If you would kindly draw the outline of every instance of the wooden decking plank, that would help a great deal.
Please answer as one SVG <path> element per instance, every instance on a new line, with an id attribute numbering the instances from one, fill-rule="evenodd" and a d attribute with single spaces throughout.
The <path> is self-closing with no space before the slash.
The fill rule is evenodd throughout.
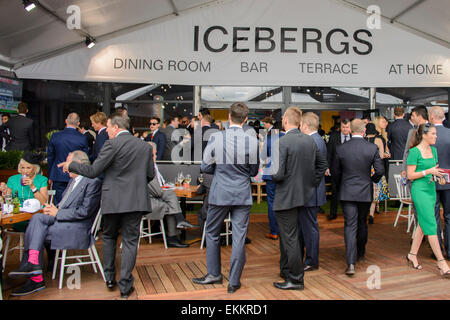
<path id="1" fill-rule="evenodd" d="M 172 266 L 174 265 L 172 264 L 164 264 L 162 266 L 165 273 L 171 282 L 173 286 L 177 292 L 182 292 L 187 291 L 183 284 L 175 272 Z"/>
<path id="2" fill-rule="evenodd" d="M 170 293 L 176 292 L 176 290 L 169 278 L 165 272 L 161 264 L 156 264 L 158 265 L 154 265 L 154 268 L 159 277 L 167 292 Z"/>
<path id="3" fill-rule="evenodd" d="M 167 291 L 155 269 L 153 265 L 149 265 L 151 266 L 146 266 L 147 272 L 155 288 L 157 293 L 166 293 Z"/>

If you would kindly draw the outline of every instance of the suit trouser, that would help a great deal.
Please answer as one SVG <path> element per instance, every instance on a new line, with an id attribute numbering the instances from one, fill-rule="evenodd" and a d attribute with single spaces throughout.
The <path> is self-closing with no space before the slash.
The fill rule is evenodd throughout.
<path id="1" fill-rule="evenodd" d="M 286 279 L 290 279 L 294 283 L 303 283 L 304 270 L 303 265 L 302 258 L 300 255 L 299 226 L 300 215 L 302 206 L 286 210 L 274 211 L 277 220 L 280 232 L 280 272 L 286 276 Z"/>
<path id="2" fill-rule="evenodd" d="M 247 234 L 251 205 L 235 206 L 221 206 L 209 204 L 208 209 L 206 223 L 206 237 L 207 273 L 216 276 L 221 274 L 220 234 L 221 228 L 226 217 L 229 212 L 231 213 L 232 231 L 232 250 L 230 262 L 229 285 L 236 286 L 240 284 L 240 278 L 246 261 L 245 244 L 245 239 Z"/>
<path id="3" fill-rule="evenodd" d="M 39 250 L 39 263 L 42 268 L 44 268 L 43 251 L 44 243 L 47 239 L 47 241 L 51 241 L 49 229 L 55 222 L 56 218 L 52 216 L 40 213 L 38 213 L 33 215 L 29 223 L 25 233 L 24 240 L 24 252 L 20 266 L 23 266 L 28 260 L 28 250 Z"/>
<path id="4" fill-rule="evenodd" d="M 338 207 L 339 199 L 338 201 L 339 184 L 333 179 L 331 179 L 331 186 L 332 190 L 330 208 L 330 216 L 337 216 Z"/>
<path id="5" fill-rule="evenodd" d="M 63 193 L 66 188 L 68 184 L 68 180 L 67 182 L 61 181 L 53 181 L 52 184 L 52 189 L 55 190 L 54 202 L 57 206 L 62 199 L 62 197 Z"/>
<path id="6" fill-rule="evenodd" d="M 436 203 L 435 210 L 437 226 L 437 234 L 440 240 L 441 232 L 440 206 L 441 202 L 443 207 L 444 225 L 444 245 L 447 257 L 450 257 L 450 190 L 436 190 Z M 443 249 L 441 242 L 439 241 L 441 245 L 441 249 Z"/>
<path id="7" fill-rule="evenodd" d="M 365 253 L 365 248 L 368 238 L 367 217 L 370 210 L 371 202 L 340 201 L 341 203 L 344 215 L 344 224 L 346 251 L 346 256 L 347 264 L 355 264 L 358 256 L 362 257 Z"/>
<path id="8" fill-rule="evenodd" d="M 320 242 L 319 227 L 317 217 L 319 207 L 301 207 L 299 217 L 299 231 L 300 251 L 302 260 L 305 255 L 305 248 L 306 250 L 306 257 L 303 264 L 310 266 L 319 266 L 319 240 Z"/>
<path id="9" fill-rule="evenodd" d="M 273 205 L 275 194 L 275 183 L 271 180 L 265 180 L 266 184 L 267 201 L 268 205 L 268 214 L 270 229 L 270 233 L 275 235 L 279 235 L 279 230 L 277 222 L 274 213 L 273 209 Z"/>
<path id="10" fill-rule="evenodd" d="M 118 285 L 121 293 L 125 293 L 129 291 L 133 285 L 135 279 L 132 275 L 132 271 L 135 265 L 140 234 L 140 225 L 142 218 L 142 212 L 127 212 L 129 213 L 103 214 L 104 228 L 102 237 L 103 241 L 103 260 L 105 277 L 107 281 L 115 280 L 116 275 L 115 262 L 117 240 L 119 233 L 119 229 L 122 236 L 122 254 L 120 274 Z"/>

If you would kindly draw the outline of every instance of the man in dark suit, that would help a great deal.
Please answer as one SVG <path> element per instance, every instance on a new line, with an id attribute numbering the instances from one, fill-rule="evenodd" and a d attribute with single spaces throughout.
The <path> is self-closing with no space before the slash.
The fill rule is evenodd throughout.
<path id="1" fill-rule="evenodd" d="M 2 121 L 0 127 L 0 137 L 1 151 L 6 151 L 6 148 L 7 146 L 10 142 L 10 132 L 6 125 L 10 118 L 10 115 L 8 114 L 2 114 Z"/>
<path id="2" fill-rule="evenodd" d="M 145 138 L 145 141 L 150 141 L 154 142 L 157 146 L 157 160 L 163 160 L 163 158 L 166 146 L 166 137 L 164 133 L 160 131 L 160 118 L 156 117 L 151 117 L 150 120 L 150 129 L 151 133 Z"/>
<path id="3" fill-rule="evenodd" d="M 445 249 L 447 260 L 450 260 L 450 184 L 441 185 L 436 182 L 436 202 L 435 211 L 437 226 L 437 233 L 442 249 Z M 436 127 L 437 139 L 434 146 L 437 150 L 438 154 L 438 160 L 439 168 L 446 169 L 450 169 L 450 129 L 443 126 L 444 110 L 440 107 L 436 106 L 429 109 L 430 122 Z M 440 208 L 441 202 L 443 207 L 444 227 L 444 247 L 442 247 L 442 242 L 440 237 L 441 233 L 441 227 Z"/>
<path id="4" fill-rule="evenodd" d="M 64 172 L 73 172 L 91 178 L 97 177 L 104 173 L 102 189 L 103 242 L 103 256 L 104 270 L 108 288 L 113 289 L 116 284 L 116 276 L 115 261 L 117 240 L 120 229 L 123 244 L 122 253 L 120 277 L 118 284 L 122 298 L 128 298 L 134 290 L 132 271 L 135 264 L 140 233 L 140 225 L 143 215 L 151 212 L 151 206 L 148 194 L 147 184 L 154 178 L 155 173 L 151 146 L 128 132 L 129 118 L 115 113 L 109 116 L 107 123 L 107 131 L 110 139 L 106 141 L 101 150 L 98 157 L 92 165 L 69 162 L 60 163 L 58 166 L 63 168 Z"/>
<path id="5" fill-rule="evenodd" d="M 175 130 L 178 129 L 179 125 L 179 119 L 178 115 L 173 117 L 169 117 L 168 120 L 167 118 L 168 124 L 165 128 L 160 130 L 165 134 L 166 141 L 165 148 L 163 156 L 163 160 L 171 160 L 171 155 L 173 148 L 177 145 L 177 141 L 172 141 L 172 135 Z"/>
<path id="6" fill-rule="evenodd" d="M 301 254 L 301 258 L 305 257 L 304 263 L 305 265 L 304 271 L 308 271 L 317 270 L 319 267 L 319 241 L 320 237 L 319 232 L 319 227 L 317 217 L 319 211 L 319 207 L 326 203 L 326 199 L 325 176 L 323 176 L 318 187 L 314 189 L 314 191 L 311 197 L 305 205 L 306 206 L 300 208 L 299 221 L 299 235 Z M 318 133 L 319 123 L 319 118 L 315 113 L 309 112 L 303 115 L 302 120 L 301 131 L 305 134 L 311 136 L 314 140 L 318 148 L 324 157 L 327 158 L 327 154 L 326 145 L 323 139 Z M 305 255 L 305 248 L 306 250 L 306 258 Z"/>
<path id="7" fill-rule="evenodd" d="M 378 149 L 376 145 L 367 141 L 363 138 L 366 129 L 363 121 L 359 119 L 351 121 L 352 139 L 336 148 L 336 154 L 332 166 L 336 179 L 339 184 L 339 198 L 343 210 L 345 225 L 344 223 L 347 267 L 345 273 L 350 276 L 355 274 L 355 269 L 356 261 L 364 258 L 366 245 L 368 236 L 367 223 L 367 217 L 373 197 L 373 183 L 377 183 L 384 174 L 384 166 L 379 154 Z M 375 173 L 371 178 L 371 167 L 373 166 Z"/>
<path id="8" fill-rule="evenodd" d="M 129 126 L 128 131 L 132 134 L 134 135 L 134 128 L 132 122 L 132 120 L 128 113 L 128 105 L 125 104 L 125 105 L 117 107 L 116 107 L 114 112 L 116 112 L 121 115 L 128 118 L 129 120 Z"/>
<path id="9" fill-rule="evenodd" d="M 202 121 L 204 116 L 207 115 L 209 115 L 211 117 L 210 120 L 210 127 L 215 129 L 219 129 L 217 125 L 214 122 L 213 124 L 212 118 L 210 114 L 210 111 L 206 108 L 202 108 L 199 112 L 198 116 L 198 120 Z"/>
<path id="10" fill-rule="evenodd" d="M 88 146 L 88 156 L 91 157 L 93 149 L 94 144 L 96 140 L 95 138 L 96 136 L 94 132 L 91 132 L 93 131 L 89 129 L 89 124 L 85 121 L 81 121 L 79 126 L 78 127 L 78 131 L 86 137 Z"/>
<path id="11" fill-rule="evenodd" d="M 342 144 L 350 140 L 351 138 L 350 120 L 344 118 L 340 125 L 340 132 L 335 132 L 330 134 L 329 140 L 327 146 L 327 160 L 330 167 L 330 172 L 325 173 L 328 175 L 331 175 L 331 183 L 332 191 L 331 198 L 330 213 L 327 217 L 328 220 L 337 219 L 338 197 L 339 189 L 339 185 L 336 180 L 331 165 L 334 161 L 336 154 L 336 150 L 337 146 Z"/>
<path id="12" fill-rule="evenodd" d="M 33 120 L 26 117 L 26 113 L 28 113 L 28 107 L 26 103 L 20 102 L 18 108 L 18 115 L 10 119 L 5 125 L 9 130 L 11 140 L 6 149 L 7 151 L 18 150 L 33 150 L 35 146 L 34 136 L 33 129 Z"/>
<path id="13" fill-rule="evenodd" d="M 13 296 L 22 296 L 45 289 L 45 283 L 42 276 L 43 270 L 43 247 L 45 241 L 50 241 L 51 249 L 88 249 L 94 242 L 91 232 L 91 228 L 100 206 L 101 188 L 101 181 L 98 179 L 90 179 L 70 172 L 70 182 L 64 193 L 63 201 L 56 207 L 52 205 L 46 205 L 43 213 L 38 213 L 33 215 L 25 233 L 24 254 L 21 264 L 18 270 L 9 273 L 10 277 L 21 276 L 31 277 L 23 286 L 15 290 L 10 294 Z M 87 154 L 81 151 L 74 151 L 68 155 L 67 161 L 72 161 L 89 164 L 90 163 Z"/>
<path id="14" fill-rule="evenodd" d="M 90 158 L 91 162 L 94 162 L 98 156 L 103 145 L 109 138 L 106 129 L 107 117 L 105 116 L 107 115 L 102 112 L 98 112 L 90 116 L 91 124 L 94 129 L 97 133 L 96 141 L 95 142 L 93 146 L 92 153 L 92 154 Z"/>
<path id="15" fill-rule="evenodd" d="M 211 123 L 212 119 L 210 115 L 207 114 L 203 116 L 199 126 L 195 127 L 194 130 L 193 135 L 191 139 L 191 157 L 193 161 L 201 161 L 205 149 L 208 143 L 210 136 L 214 133 L 218 131 L 218 129 L 212 127 Z M 198 147 L 201 146 L 201 149 Z"/>
<path id="16" fill-rule="evenodd" d="M 251 192 L 251 178 L 257 175 L 259 167 L 258 140 L 244 132 L 242 125 L 246 122 L 249 109 L 244 103 L 234 103 L 230 108 L 229 116 L 230 128 L 226 130 L 217 132 L 212 135 L 205 150 L 201 170 L 206 173 L 214 175 L 209 195 L 209 203 L 206 223 L 207 265 L 207 274 L 200 278 L 194 278 L 193 283 L 201 284 L 222 283 L 223 279 L 221 272 L 220 243 L 220 231 L 224 220 L 230 211 L 233 231 L 228 293 L 233 293 L 241 287 L 240 278 L 246 261 L 245 248 L 245 240 L 247 232 L 251 206 L 253 202 Z"/>
<path id="17" fill-rule="evenodd" d="M 404 151 L 408 136 L 409 130 L 413 127 L 408 121 L 404 119 L 404 108 L 400 106 L 394 107 L 394 113 L 395 121 L 387 126 L 387 131 L 389 143 L 389 148 L 391 151 L 391 160 L 402 160 Z"/>
<path id="18" fill-rule="evenodd" d="M 56 205 L 61 201 L 62 195 L 70 179 L 69 175 L 56 166 L 57 164 L 65 161 L 69 153 L 76 150 L 81 150 L 88 154 L 88 146 L 87 139 L 84 135 L 77 131 L 80 121 L 79 115 L 76 113 L 70 113 L 65 121 L 66 123 L 66 127 L 63 131 L 55 132 L 52 136 L 49 142 L 47 150 L 47 157 L 50 183 L 52 184 L 52 189 L 56 191 L 54 199 Z"/>
<path id="19" fill-rule="evenodd" d="M 311 198 L 316 188 L 319 184 L 328 166 L 326 159 L 317 147 L 313 138 L 300 132 L 299 127 L 301 123 L 302 115 L 301 110 L 295 107 L 290 107 L 285 112 L 282 119 L 282 123 L 286 133 L 279 141 L 279 147 L 272 145 L 272 159 L 273 163 L 272 178 L 276 185 L 274 204 L 275 215 L 280 231 L 280 276 L 286 281 L 274 283 L 274 287 L 285 290 L 304 290 L 304 269 L 301 254 L 298 230 L 301 210 Z"/>

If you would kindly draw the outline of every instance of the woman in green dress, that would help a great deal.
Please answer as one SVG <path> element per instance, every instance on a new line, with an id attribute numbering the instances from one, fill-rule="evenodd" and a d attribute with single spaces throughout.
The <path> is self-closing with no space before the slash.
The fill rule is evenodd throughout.
<path id="1" fill-rule="evenodd" d="M 29 152 L 25 152 L 19 162 L 18 169 L 19 174 L 14 175 L 9 178 L 6 184 L 3 181 L 0 185 L 0 191 L 4 194 L 10 194 L 13 198 L 17 190 L 20 202 L 20 206 L 22 206 L 25 200 L 34 198 L 39 200 L 42 206 L 46 203 L 48 194 L 48 179 L 40 174 L 40 167 L 39 165 L 42 158 L 40 155 Z M 27 220 L 26 222 L 17 223 L 12 225 L 13 229 L 17 231 L 24 232 L 28 224 Z"/>
<path id="2" fill-rule="evenodd" d="M 407 261 L 412 264 L 413 268 L 421 270 L 422 266 L 417 262 L 417 254 L 421 244 L 424 235 L 428 235 L 428 240 L 435 256 L 438 261 L 438 267 L 442 275 L 450 279 L 450 269 L 442 254 L 437 233 L 437 227 L 435 215 L 435 208 L 436 196 L 435 183 L 433 176 L 439 177 L 439 183 L 444 183 L 441 171 L 438 167 L 437 150 L 430 145 L 435 145 L 437 136 L 435 127 L 430 123 L 420 125 L 415 131 L 411 142 L 409 155 L 407 159 L 407 173 L 408 179 L 412 181 L 411 194 L 414 205 L 417 213 L 418 225 L 415 232 L 412 245 L 409 253 L 406 257 Z"/>

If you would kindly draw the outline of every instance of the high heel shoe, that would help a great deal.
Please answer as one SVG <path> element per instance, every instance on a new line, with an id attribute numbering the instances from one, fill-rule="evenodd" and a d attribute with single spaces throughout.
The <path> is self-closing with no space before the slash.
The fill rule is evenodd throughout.
<path id="1" fill-rule="evenodd" d="M 450 278 L 450 269 L 448 270 L 446 270 L 448 271 L 444 273 L 444 272 L 438 265 L 437 267 L 439 270 L 441 275 L 446 278 Z M 444 259 L 440 260 L 438 260 L 438 263 L 446 260 Z"/>
<path id="2" fill-rule="evenodd" d="M 410 262 L 412 266 L 412 268 L 419 270 L 422 270 L 422 266 L 420 264 L 414 265 L 414 262 L 411 260 L 410 260 L 408 256 L 411 255 L 417 256 L 415 255 L 417 254 L 409 253 L 406 255 L 406 259 L 409 267 Z"/>

